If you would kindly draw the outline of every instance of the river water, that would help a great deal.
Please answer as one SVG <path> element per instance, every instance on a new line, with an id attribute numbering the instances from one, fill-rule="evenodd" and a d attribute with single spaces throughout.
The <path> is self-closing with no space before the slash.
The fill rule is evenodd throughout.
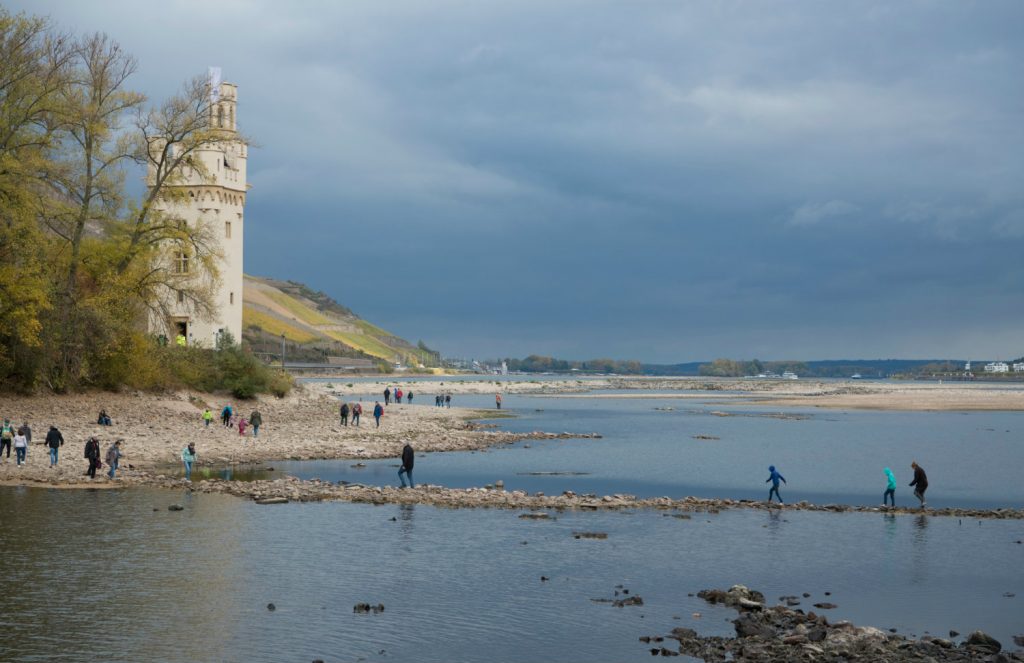
<path id="1" fill-rule="evenodd" d="M 264 506 L 220 495 L 193 495 L 153 490 L 61 490 L 2 488 L 0 492 L 0 661 L 310 661 L 314 660 L 429 661 L 648 660 L 638 636 L 664 634 L 680 624 L 709 633 L 728 634 L 731 611 L 711 607 L 687 594 L 740 582 L 764 591 L 769 598 L 808 592 L 803 608 L 824 600 L 839 604 L 829 615 L 912 634 L 985 629 L 1012 648 L 1011 636 L 1023 631 L 1022 521 L 962 521 L 950 518 L 797 512 L 782 514 L 742 510 L 677 518 L 657 512 L 560 514 L 555 521 L 521 520 L 516 512 L 324 503 Z M 619 608 L 590 600 L 614 598 L 618 584 L 643 597 L 644 606 Z M 358 602 L 385 604 L 381 614 L 353 614 Z M 574 539 L 578 530 L 608 532 L 607 540 Z M 172 502 L 182 503 L 184 512 L 167 511 Z"/>
<path id="2" fill-rule="evenodd" d="M 1013 649 L 1012 636 L 1024 634 L 1024 522 L 929 517 L 739 510 L 681 518 L 655 511 L 558 513 L 555 521 L 522 520 L 514 511 L 327 503 L 263 506 L 226 496 L 155 490 L 63 490 L 1 487 L 0 492 L 0 661 L 428 661 L 647 660 L 651 656 L 637 638 L 687 626 L 708 634 L 730 634 L 732 612 L 687 596 L 701 589 L 743 583 L 772 598 L 808 592 L 802 608 L 824 600 L 839 605 L 829 616 L 910 634 L 987 631 Z M 522 416 L 497 422 L 508 430 L 596 431 L 604 439 L 533 441 L 489 452 L 418 455 L 416 480 L 449 485 L 478 485 L 498 479 L 528 490 L 761 497 L 768 462 L 776 464 L 787 478 L 786 499 L 862 503 L 880 502 L 882 464 L 890 464 L 905 485 L 911 458 L 928 468 L 930 505 L 1021 506 L 1020 414 L 1011 413 L 784 412 L 806 418 L 774 418 L 780 412 L 751 405 L 726 406 L 689 400 L 540 398 L 508 396 L 505 406 Z M 356 470 L 347 462 L 274 465 L 299 475 L 337 472 L 348 480 L 392 482 L 396 469 L 386 460 Z M 619 584 L 644 598 L 644 606 L 617 608 L 591 599 L 612 599 Z M 361 602 L 385 604 L 381 614 L 353 614 L 352 606 Z M 493 397 L 456 396 L 458 405 L 493 406 Z M 607 540 L 574 539 L 579 530 L 607 532 Z M 913 499 L 901 484 L 898 501 Z M 566 470 L 578 475 L 530 475 Z"/>
<path id="3" fill-rule="evenodd" d="M 503 401 L 504 412 L 517 414 L 516 418 L 495 420 L 496 426 L 508 431 L 598 432 L 603 439 L 528 441 L 506 448 L 486 451 L 417 455 L 414 475 L 417 481 L 453 487 L 481 486 L 503 479 L 506 488 L 557 493 L 570 488 L 578 493 L 720 497 L 755 499 L 767 498 L 768 465 L 776 465 L 787 481 L 780 490 L 786 501 L 880 505 L 885 486 L 884 466 L 892 468 L 898 480 L 897 504 L 914 506 L 911 463 L 916 460 L 927 471 L 930 484 L 927 494 L 929 507 L 1024 507 L 1024 484 L 1019 476 L 1024 460 L 1024 412 L 911 412 L 807 410 L 674 398 L 569 398 L 508 395 Z M 373 484 L 397 483 L 395 460 L 365 461 L 360 468 L 352 461 L 274 463 L 275 468 L 299 477 Z M 456 405 L 494 408 L 494 395 L 455 395 Z M 433 403 L 433 393 L 423 392 L 423 399 Z"/>

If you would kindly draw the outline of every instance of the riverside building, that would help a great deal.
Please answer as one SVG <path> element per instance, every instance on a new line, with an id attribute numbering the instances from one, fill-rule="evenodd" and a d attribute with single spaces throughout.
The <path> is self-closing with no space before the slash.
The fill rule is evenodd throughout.
<path id="1" fill-rule="evenodd" d="M 248 148 L 245 142 L 240 138 L 202 147 L 193 152 L 193 159 L 202 163 L 205 175 L 191 168 L 185 173 L 183 182 L 174 186 L 188 195 L 178 196 L 175 203 L 162 203 L 159 209 L 180 222 L 194 227 L 204 223 L 223 256 L 219 263 L 219 284 L 215 287 L 213 297 L 214 306 L 211 315 L 200 315 L 183 294 L 168 292 L 164 307 L 171 312 L 165 320 L 151 315 L 149 329 L 155 334 L 164 334 L 171 342 L 182 337 L 190 345 L 215 347 L 221 332 L 229 332 L 236 342 L 240 341 L 242 332 L 243 290 L 243 219 L 245 202 L 248 189 L 246 165 Z M 237 136 L 237 85 L 220 81 L 219 70 L 211 68 L 211 85 L 210 122 L 212 126 Z M 191 275 L 197 279 L 210 279 L 187 253 L 180 251 L 170 255 L 176 275 Z"/>

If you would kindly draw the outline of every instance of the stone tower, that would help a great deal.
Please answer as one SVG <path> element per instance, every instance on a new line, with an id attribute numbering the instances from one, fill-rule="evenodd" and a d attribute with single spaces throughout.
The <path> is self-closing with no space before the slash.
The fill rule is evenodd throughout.
<path id="1" fill-rule="evenodd" d="M 243 301 L 243 211 L 248 188 L 246 171 L 247 145 L 240 139 L 202 148 L 195 151 L 193 158 L 201 162 L 207 174 L 204 178 L 192 170 L 180 186 L 189 195 L 181 197 L 182 202 L 163 209 L 189 225 L 207 224 L 219 241 L 223 259 L 220 264 L 220 284 L 214 294 L 214 311 L 209 320 L 198 316 L 189 303 L 179 296 L 168 305 L 172 313 L 166 321 L 157 321 L 150 326 L 158 333 L 165 333 L 172 342 L 182 334 L 190 345 L 215 347 L 220 333 L 227 330 L 237 343 L 241 340 Z M 237 85 L 219 81 L 219 74 L 210 81 L 214 84 L 211 100 L 211 125 L 230 132 L 237 132 Z M 194 269 L 186 259 L 181 258 L 175 269 Z"/>

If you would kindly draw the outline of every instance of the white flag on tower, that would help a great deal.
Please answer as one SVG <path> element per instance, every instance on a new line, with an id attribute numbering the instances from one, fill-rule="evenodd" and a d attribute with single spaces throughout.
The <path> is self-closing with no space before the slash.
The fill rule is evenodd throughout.
<path id="1" fill-rule="evenodd" d="M 209 69 L 210 97 L 211 103 L 217 103 L 220 98 L 220 94 L 221 80 L 222 76 L 220 67 L 211 67 Z"/>

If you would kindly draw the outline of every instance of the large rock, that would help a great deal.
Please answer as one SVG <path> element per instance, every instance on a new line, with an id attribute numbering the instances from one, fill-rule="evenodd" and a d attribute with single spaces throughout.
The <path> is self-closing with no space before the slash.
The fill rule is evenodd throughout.
<path id="1" fill-rule="evenodd" d="M 967 647 L 984 651 L 992 654 L 999 653 L 1002 648 L 1001 643 L 985 633 L 979 630 L 970 634 L 965 642 Z"/>

